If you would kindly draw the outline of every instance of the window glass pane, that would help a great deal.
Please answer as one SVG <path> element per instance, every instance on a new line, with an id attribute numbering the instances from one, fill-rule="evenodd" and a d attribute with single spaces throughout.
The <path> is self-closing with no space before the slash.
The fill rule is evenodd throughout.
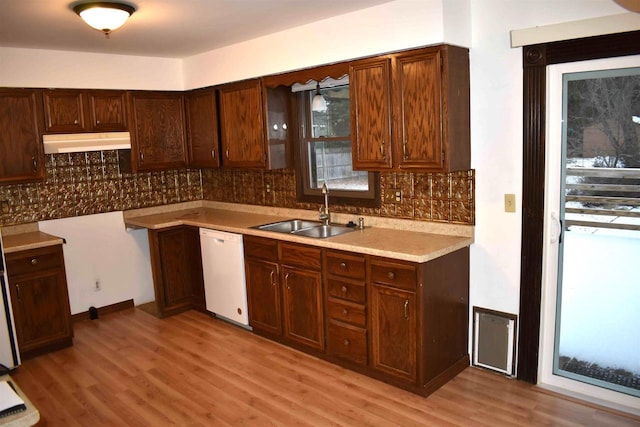
<path id="1" fill-rule="evenodd" d="M 312 141 L 308 142 L 308 158 L 310 175 L 309 178 L 310 187 L 314 189 L 320 189 L 325 181 L 329 190 L 336 190 L 368 191 L 368 172 L 364 171 L 352 171 L 352 157 L 351 142 L 349 139 L 337 141 Z"/>
<path id="2" fill-rule="evenodd" d="M 322 89 L 320 91 L 327 103 L 327 110 L 322 112 L 311 111 L 311 116 L 312 138 L 325 137 L 349 137 L 350 133 L 350 111 L 349 86 L 338 87 Z M 309 102 L 311 106 L 312 98 L 316 94 L 315 90 L 309 92 Z"/>

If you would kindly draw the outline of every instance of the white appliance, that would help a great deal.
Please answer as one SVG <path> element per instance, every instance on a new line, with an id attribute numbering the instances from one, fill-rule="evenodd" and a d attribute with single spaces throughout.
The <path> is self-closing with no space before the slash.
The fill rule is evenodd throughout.
<path id="1" fill-rule="evenodd" d="M 242 235 L 208 229 L 200 228 L 200 237 L 205 291 L 206 309 L 232 322 L 242 326 L 248 328 L 248 316 Z"/>
<path id="2" fill-rule="evenodd" d="M 11 301 L 6 271 L 5 270 L 5 261 L 1 235 L 0 236 L 0 291 L 1 295 L 0 302 L 0 365 L 0 374 L 7 369 L 11 370 L 20 364 L 20 359 L 11 305 Z"/>

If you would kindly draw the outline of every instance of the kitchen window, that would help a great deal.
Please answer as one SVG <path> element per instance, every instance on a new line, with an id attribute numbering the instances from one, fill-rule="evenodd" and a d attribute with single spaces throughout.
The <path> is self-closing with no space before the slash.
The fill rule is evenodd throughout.
<path id="1" fill-rule="evenodd" d="M 321 188 L 325 182 L 332 202 L 361 206 L 379 206 L 379 174 L 363 171 L 353 171 L 352 160 L 350 113 L 350 106 L 348 78 L 338 80 L 327 79 L 319 90 L 326 103 L 326 108 L 319 111 L 312 111 L 313 99 L 317 92 L 315 84 L 303 86 L 304 90 L 298 92 L 298 114 L 301 125 L 298 152 L 298 166 L 296 170 L 298 186 L 298 201 L 321 202 Z M 294 91 L 299 90 L 300 85 L 294 85 Z"/>

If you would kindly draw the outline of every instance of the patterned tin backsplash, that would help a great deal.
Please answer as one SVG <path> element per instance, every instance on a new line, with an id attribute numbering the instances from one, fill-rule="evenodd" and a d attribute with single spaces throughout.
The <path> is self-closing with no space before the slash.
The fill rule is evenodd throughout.
<path id="1" fill-rule="evenodd" d="M 271 171 L 220 169 L 184 169 L 133 174 L 121 171 L 118 151 L 97 151 L 84 153 L 54 154 L 46 156 L 47 179 L 43 182 L 0 186 L 0 200 L 8 204 L 8 212 L 0 210 L 0 225 L 8 225 L 161 205 L 202 199 L 209 200 L 291 208 L 318 209 L 318 204 L 296 202 L 295 170 L 287 169 Z M 474 170 L 445 174 L 399 173 L 382 173 L 380 178 L 383 203 L 380 208 L 365 208 L 349 206 L 333 206 L 335 212 L 465 224 L 474 224 Z M 385 191 L 399 188 L 403 196 L 400 204 L 385 202 Z M 270 191 L 266 191 L 268 183 Z"/>
<path id="2" fill-rule="evenodd" d="M 410 219 L 465 224 L 475 224 L 474 193 L 474 170 L 445 174 L 413 173 L 381 173 L 380 179 L 382 203 L 380 208 L 369 208 L 335 205 L 331 209 L 337 212 Z M 290 169 L 270 171 L 221 169 L 222 170 L 202 170 L 204 200 L 209 200 L 280 207 L 318 210 L 319 203 L 304 203 L 296 201 L 296 184 L 295 171 Z M 393 189 L 401 191 L 402 197 L 399 203 L 386 202 L 385 193 Z M 265 191 L 268 184 L 270 191 Z"/>

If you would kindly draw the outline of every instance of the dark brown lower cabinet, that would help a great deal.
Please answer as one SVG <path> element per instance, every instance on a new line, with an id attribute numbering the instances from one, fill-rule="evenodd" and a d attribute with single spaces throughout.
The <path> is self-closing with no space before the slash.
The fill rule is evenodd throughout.
<path id="1" fill-rule="evenodd" d="M 159 317 L 164 317 L 195 308 L 204 311 L 205 307 L 204 284 L 199 235 L 198 227 L 180 226 L 158 230 L 149 230 L 149 237 L 154 288 L 157 310 Z"/>
<path id="2" fill-rule="evenodd" d="M 72 345 L 73 333 L 62 245 L 46 247 L 6 254 L 7 271 L 13 312 L 19 349 L 23 359 Z"/>
<path id="3" fill-rule="evenodd" d="M 324 352 L 325 343 L 324 334 L 324 317 L 322 305 L 322 251 L 318 248 L 245 235 L 244 240 L 246 278 L 248 299 L 249 322 L 254 332 L 305 350 Z"/>
<path id="4" fill-rule="evenodd" d="M 247 258 L 245 262 L 246 277 L 250 325 L 257 330 L 262 330 L 275 335 L 282 335 L 282 326 L 280 302 L 279 267 L 277 263 L 273 262 Z"/>
<path id="5" fill-rule="evenodd" d="M 393 376 L 412 381 L 416 380 L 416 359 L 417 325 L 416 300 L 415 292 L 410 292 L 403 290 L 372 284 L 371 289 L 370 307 L 371 315 L 371 341 L 372 355 L 371 366 L 375 369 Z"/>
<path id="6" fill-rule="evenodd" d="M 444 384 L 469 365 L 468 344 L 469 304 L 469 248 L 464 248 L 424 263 L 416 263 L 291 243 L 245 235 L 244 245 L 250 325 L 256 333 L 292 346 L 346 367 L 421 395 L 428 395 Z"/>

